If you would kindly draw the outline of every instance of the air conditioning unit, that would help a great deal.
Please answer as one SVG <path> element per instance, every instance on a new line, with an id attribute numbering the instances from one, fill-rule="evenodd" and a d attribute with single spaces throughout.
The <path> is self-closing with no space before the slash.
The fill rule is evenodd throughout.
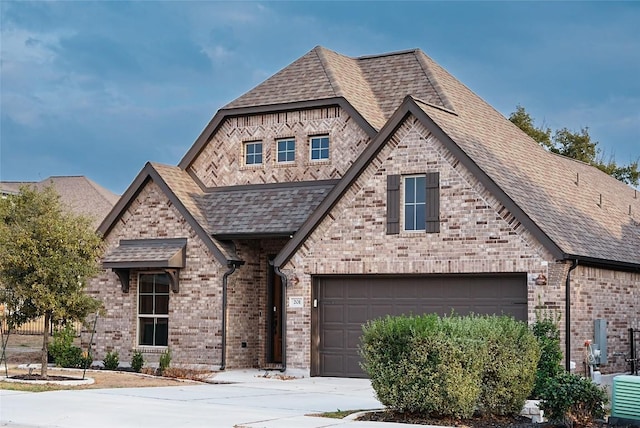
<path id="1" fill-rule="evenodd" d="M 609 421 L 609 425 L 628 425 L 640 427 L 640 376 L 624 375 L 613 377 L 612 403 Z"/>

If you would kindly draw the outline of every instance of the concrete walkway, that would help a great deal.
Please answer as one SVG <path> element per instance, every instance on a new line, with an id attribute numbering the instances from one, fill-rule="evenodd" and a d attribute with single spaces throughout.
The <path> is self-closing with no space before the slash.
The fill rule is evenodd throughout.
<path id="1" fill-rule="evenodd" d="M 307 415 L 329 411 L 381 408 L 368 379 L 316 378 L 306 378 L 287 380 L 263 377 L 264 372 L 254 370 L 221 372 L 214 379 L 226 384 L 189 385 L 170 387 L 72 390 L 32 393 L 0 390 L 0 426 L 14 427 L 97 428 L 128 427 L 179 428 L 183 427 L 294 428 L 344 427 L 351 428 L 377 427 L 381 428 L 408 427 L 402 424 L 366 422 L 315 417 Z"/>

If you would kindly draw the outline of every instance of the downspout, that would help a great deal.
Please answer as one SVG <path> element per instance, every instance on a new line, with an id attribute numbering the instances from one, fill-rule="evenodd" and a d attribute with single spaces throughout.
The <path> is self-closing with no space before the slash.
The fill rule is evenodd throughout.
<path id="1" fill-rule="evenodd" d="M 222 281 L 222 349 L 221 358 L 220 371 L 224 371 L 226 366 L 226 328 L 227 306 L 227 289 L 228 277 L 234 273 L 238 266 L 242 265 L 242 262 L 233 261 L 229 263 L 229 269 L 224 273 Z"/>
<path id="2" fill-rule="evenodd" d="M 282 332 L 281 350 L 282 360 L 282 368 L 280 369 L 281 373 L 286 371 L 286 324 L 286 300 L 287 278 L 285 274 L 281 272 L 279 266 L 274 266 L 274 271 L 277 275 L 281 277 L 281 284 L 282 288 L 281 295 L 281 310 L 282 312 L 281 316 L 282 320 L 281 324 Z"/>
<path id="3" fill-rule="evenodd" d="M 566 277 L 565 294 L 565 368 L 567 372 L 570 372 L 571 367 L 570 363 L 571 349 L 571 291 L 570 287 L 571 279 L 571 271 L 575 269 L 578 264 L 578 259 L 573 260 Z"/>

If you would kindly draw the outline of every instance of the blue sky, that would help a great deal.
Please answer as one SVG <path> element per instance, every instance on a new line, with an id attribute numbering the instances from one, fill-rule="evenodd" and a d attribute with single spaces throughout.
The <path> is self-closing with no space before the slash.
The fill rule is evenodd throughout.
<path id="1" fill-rule="evenodd" d="M 527 109 L 540 125 L 577 130 L 586 125 L 604 153 L 623 165 L 640 158 L 640 2 L 417 2 L 330 2 L 96 1 L 33 2 L 1 0 L 0 181 L 36 181 L 52 175 L 85 175 L 116 193 L 122 193 L 148 160 L 176 165 L 217 110 L 318 45 L 354 57 L 418 47 L 506 116 L 519 104 Z"/>

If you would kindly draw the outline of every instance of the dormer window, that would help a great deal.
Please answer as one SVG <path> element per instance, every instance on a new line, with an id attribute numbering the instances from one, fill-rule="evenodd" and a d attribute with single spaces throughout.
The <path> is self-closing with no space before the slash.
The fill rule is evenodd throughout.
<path id="1" fill-rule="evenodd" d="M 289 139 L 277 140 L 277 163 L 290 163 L 295 161 L 295 139 Z"/>
<path id="2" fill-rule="evenodd" d="M 244 151 L 245 165 L 259 165 L 263 163 L 263 145 L 262 141 L 253 141 L 251 142 L 245 142 L 243 147 Z"/>
<path id="3" fill-rule="evenodd" d="M 310 142 L 310 157 L 312 161 L 329 160 L 329 135 L 324 135 L 322 136 L 317 136 L 311 137 Z"/>

